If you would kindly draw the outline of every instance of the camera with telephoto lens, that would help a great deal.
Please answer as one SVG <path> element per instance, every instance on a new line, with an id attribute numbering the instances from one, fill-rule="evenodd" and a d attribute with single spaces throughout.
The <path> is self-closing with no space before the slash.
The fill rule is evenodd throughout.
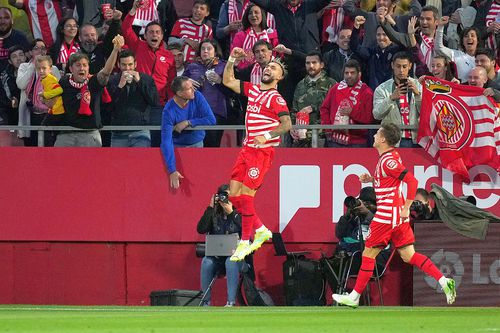
<path id="1" fill-rule="evenodd" d="M 215 204 L 216 203 L 222 202 L 227 204 L 229 201 L 229 197 L 228 193 L 224 191 L 219 191 L 221 192 L 216 193 L 214 197 Z"/>
<path id="2" fill-rule="evenodd" d="M 344 201 L 344 204 L 348 210 L 351 210 L 361 205 L 361 200 L 352 196 L 347 196 Z"/>
<path id="3" fill-rule="evenodd" d="M 425 220 L 430 218 L 430 211 L 429 207 L 422 202 L 418 200 L 414 200 L 416 201 L 413 201 L 410 207 L 410 214 L 412 218 L 419 220 Z"/>

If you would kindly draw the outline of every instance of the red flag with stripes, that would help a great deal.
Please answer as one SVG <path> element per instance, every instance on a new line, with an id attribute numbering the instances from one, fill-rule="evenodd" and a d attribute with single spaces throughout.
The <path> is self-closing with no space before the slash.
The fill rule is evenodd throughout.
<path id="1" fill-rule="evenodd" d="M 500 127 L 499 110 L 497 105 L 492 98 L 483 95 L 484 88 L 462 85 L 431 77 L 426 77 L 423 86 L 423 92 L 420 116 L 420 124 L 418 132 L 418 143 L 434 158 L 444 167 L 457 174 L 466 182 L 470 182 L 468 170 L 476 165 L 489 165 L 500 173 Z"/>

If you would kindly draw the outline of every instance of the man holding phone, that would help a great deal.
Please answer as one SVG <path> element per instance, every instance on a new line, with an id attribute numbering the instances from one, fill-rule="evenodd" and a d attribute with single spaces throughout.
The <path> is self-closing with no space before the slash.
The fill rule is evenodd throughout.
<path id="1" fill-rule="evenodd" d="M 393 78 L 386 81 L 377 87 L 374 93 L 373 110 L 374 119 L 381 120 L 383 124 L 388 123 L 392 123 L 399 126 L 403 125 L 418 126 L 419 120 L 419 113 L 421 101 L 421 93 L 422 89 L 420 83 L 415 79 L 408 77 L 413 64 L 411 54 L 404 52 L 399 52 L 394 55 L 391 66 L 393 71 Z M 399 147 L 407 148 L 418 147 L 416 143 L 417 129 L 412 130 L 403 129 L 401 134 L 402 138 Z"/>

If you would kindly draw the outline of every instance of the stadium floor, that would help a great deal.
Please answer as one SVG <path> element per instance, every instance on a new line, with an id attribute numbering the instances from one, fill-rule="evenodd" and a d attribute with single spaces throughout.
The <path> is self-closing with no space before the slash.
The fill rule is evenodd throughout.
<path id="1" fill-rule="evenodd" d="M 363 307 L 356 309 L 340 307 L 246 307 L 225 308 L 166 307 L 46 306 L 6 305 L 0 307 L 0 332 L 62 332 L 66 333 L 81 332 L 146 332 L 151 333 L 170 332 L 331 332 L 374 333 L 378 332 L 391 333 L 419 332 L 448 333 L 500 332 L 500 308 L 418 307 Z"/>

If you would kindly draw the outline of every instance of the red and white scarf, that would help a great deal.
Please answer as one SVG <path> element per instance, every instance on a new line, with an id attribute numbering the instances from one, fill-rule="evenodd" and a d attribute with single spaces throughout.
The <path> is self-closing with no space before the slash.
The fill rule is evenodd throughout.
<path id="1" fill-rule="evenodd" d="M 340 109 L 346 107 L 355 108 L 359 101 L 362 85 L 363 87 L 363 83 L 360 79 L 353 87 L 348 86 L 345 80 L 342 80 L 337 87 L 337 94 L 339 103 L 338 104 L 338 108 L 336 114 L 335 113 L 334 125 L 345 125 L 353 123 L 349 116 L 341 115 L 340 113 Z M 337 130 L 332 132 L 331 136 L 331 140 L 338 143 L 346 145 L 349 144 L 349 134 L 348 130 Z"/>
<path id="2" fill-rule="evenodd" d="M 421 33 L 420 33 L 422 40 L 423 45 L 420 46 L 421 53 L 423 54 L 424 58 L 424 60 L 430 72 L 431 69 L 432 61 L 432 55 L 434 47 L 434 38 L 429 37 Z"/>
<path id="3" fill-rule="evenodd" d="M 40 92 L 43 92 L 43 87 L 41 83 L 41 79 L 39 75 L 34 73 L 31 79 L 26 91 L 26 95 L 33 104 L 35 113 L 45 113 L 48 111 L 48 107 L 43 103 L 41 98 L 39 95 Z"/>
<path id="4" fill-rule="evenodd" d="M 159 21 L 159 17 L 158 13 L 157 6 L 160 1 L 158 0 L 143 0 L 143 5 L 137 9 L 136 13 L 134 17 L 133 25 L 142 27 L 139 34 L 144 34 L 146 25 L 153 21 Z"/>
<path id="5" fill-rule="evenodd" d="M 324 30 L 328 35 L 328 42 L 332 43 L 336 43 L 338 39 L 339 33 L 343 25 L 345 13 L 342 7 L 339 7 L 335 9 L 329 9 L 323 14 L 326 21 L 324 19 L 324 23 L 326 23 L 325 30 Z"/>
<path id="6" fill-rule="evenodd" d="M 74 41 L 73 39 L 69 45 L 65 42 L 62 42 L 59 54 L 57 61 L 58 64 L 66 64 L 68 61 L 71 54 L 78 52 L 80 49 L 79 44 Z"/>
<path id="7" fill-rule="evenodd" d="M 261 84 L 261 81 L 263 69 L 258 63 L 255 63 L 252 69 L 250 76 L 250 82 L 255 85 Z"/>
<path id="8" fill-rule="evenodd" d="M 73 88 L 80 89 L 80 95 L 81 93 L 80 101 L 80 105 L 79 109 L 78 114 L 89 116 L 93 114 L 90 106 L 91 100 L 91 95 L 88 85 L 89 79 L 93 76 L 89 76 L 85 81 L 81 83 L 77 82 L 72 79 L 72 74 L 70 74 L 68 81 Z M 105 86 L 102 93 L 101 101 L 106 104 L 112 102 L 111 97 Z"/>
<path id="9" fill-rule="evenodd" d="M 493 1 L 486 17 L 485 22 L 487 28 L 494 22 L 495 22 L 500 15 L 500 4 L 499 4 L 494 1 Z M 496 34 L 492 33 L 488 35 L 486 42 L 486 46 L 489 48 L 493 49 L 496 54 L 497 50 L 497 45 L 495 35 Z"/>
<path id="10" fill-rule="evenodd" d="M 249 28 L 246 32 L 245 40 L 244 40 L 242 49 L 246 51 L 247 56 L 245 59 L 247 64 L 248 63 L 252 63 L 255 61 L 252 49 L 256 42 L 260 40 L 264 40 L 268 42 L 272 42 L 271 41 L 267 32 L 268 31 L 263 31 L 259 33 L 255 32 L 253 28 Z"/>
<path id="11" fill-rule="evenodd" d="M 410 108 L 408 98 L 408 93 L 400 96 L 399 101 L 399 107 L 402 121 L 402 125 L 410 125 L 410 118 L 409 120 Z M 403 138 L 411 138 L 411 131 L 407 129 L 403 131 Z"/>
<path id="12" fill-rule="evenodd" d="M 292 11 L 293 14 L 296 14 L 297 11 L 300 7 L 302 5 L 303 1 L 302 0 L 298 3 L 299 4 L 295 6 L 291 6 L 288 2 L 287 6 L 290 11 Z"/>

